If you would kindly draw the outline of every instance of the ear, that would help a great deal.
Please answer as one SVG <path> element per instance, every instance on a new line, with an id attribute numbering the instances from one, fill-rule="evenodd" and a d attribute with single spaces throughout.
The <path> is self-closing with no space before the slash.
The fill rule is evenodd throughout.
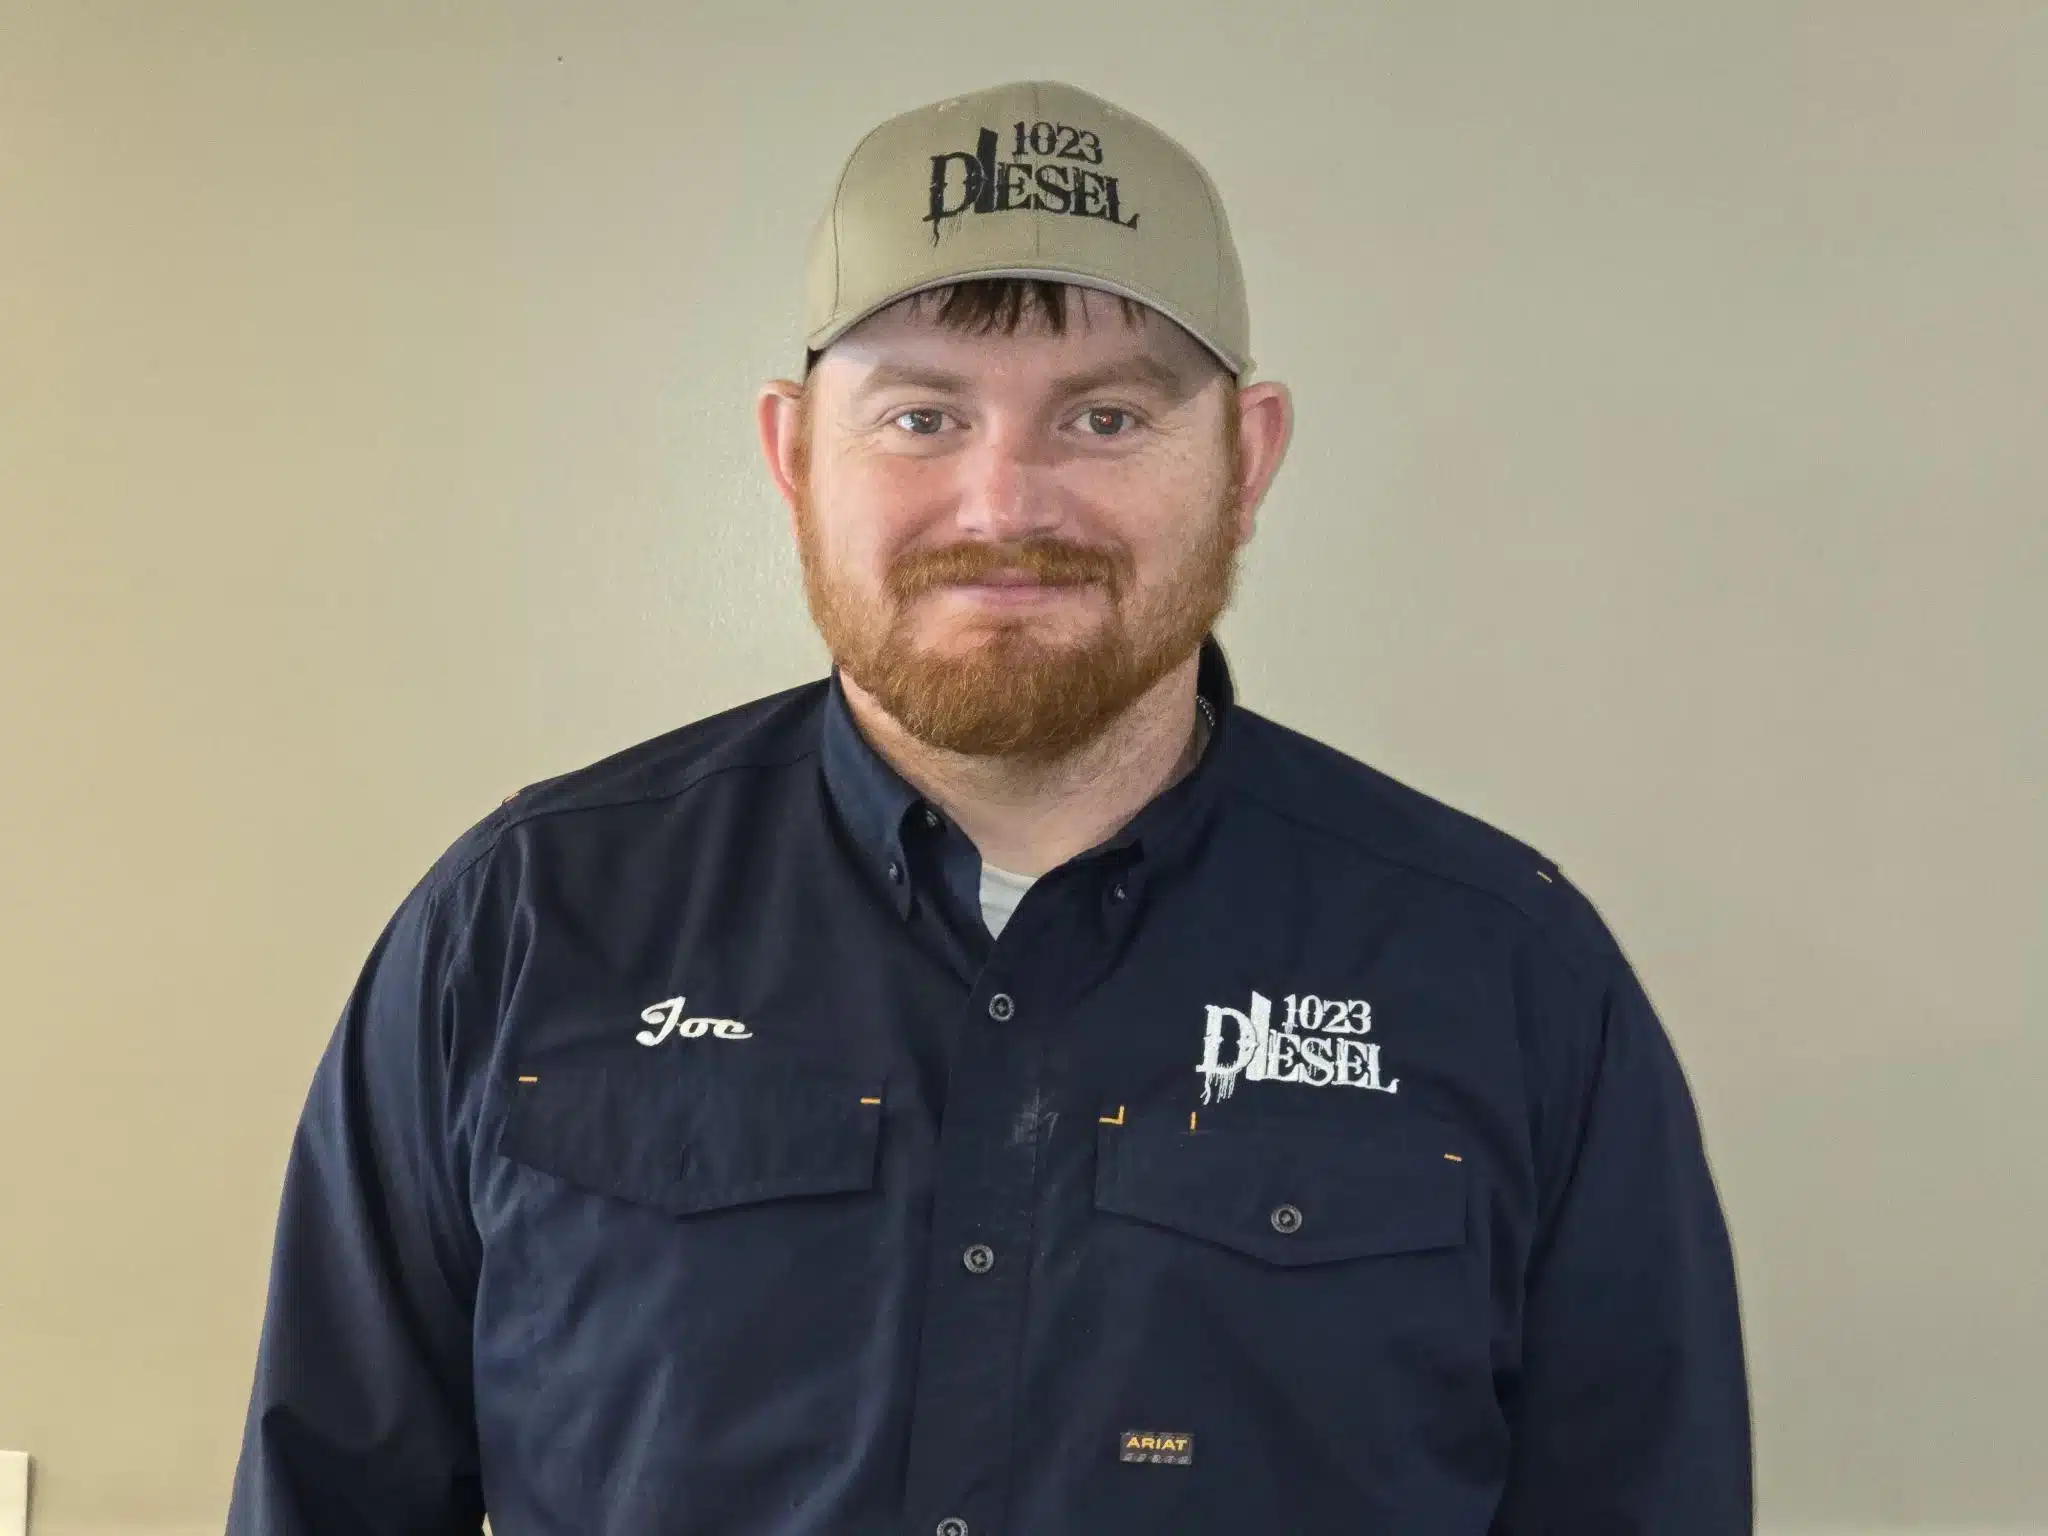
<path id="1" fill-rule="evenodd" d="M 1291 440 L 1293 417 L 1291 393 L 1283 383 L 1265 381 L 1237 390 L 1236 402 L 1239 413 L 1240 474 L 1238 511 L 1240 543 L 1251 538 L 1258 509 L 1283 460 Z"/>
<path id="2" fill-rule="evenodd" d="M 795 454 L 799 421 L 799 406 L 805 386 L 786 379 L 775 379 L 763 385 L 757 395 L 755 411 L 757 432 L 765 461 L 775 485 L 794 517 L 796 505 L 795 474 Z"/>

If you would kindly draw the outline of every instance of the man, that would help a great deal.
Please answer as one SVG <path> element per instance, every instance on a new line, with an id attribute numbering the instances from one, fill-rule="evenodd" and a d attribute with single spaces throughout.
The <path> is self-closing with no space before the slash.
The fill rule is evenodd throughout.
<path id="1" fill-rule="evenodd" d="M 1111 1532 L 1579 1536 L 1719 1536 L 1751 1529 L 1750 1425 L 1731 1255 L 1685 1079 L 1644 993 L 1591 905 L 1531 849 L 1239 706 L 1212 628 L 1289 435 L 1286 391 L 1252 382 L 1240 269 L 1213 185 L 1187 153 L 1143 122 L 1069 86 L 1032 82 L 956 99 L 884 123 L 854 149 L 811 247 L 806 377 L 764 388 L 756 414 L 769 469 L 792 510 L 809 604 L 836 664 L 832 677 L 694 724 L 516 796 L 459 841 L 406 900 L 376 947 L 319 1067 L 290 1163 L 231 1532 L 474 1532 L 486 1506 L 500 1535 L 1085 1536 Z"/>

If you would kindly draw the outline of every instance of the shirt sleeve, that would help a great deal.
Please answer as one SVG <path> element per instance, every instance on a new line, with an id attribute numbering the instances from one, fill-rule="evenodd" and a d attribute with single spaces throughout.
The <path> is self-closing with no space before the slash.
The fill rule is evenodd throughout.
<path id="1" fill-rule="evenodd" d="M 483 1515 L 471 1389 L 470 1336 L 479 1246 L 468 1203 L 457 1053 L 459 1000 L 450 977 L 457 945 L 431 877 L 411 894 L 380 935 L 318 1064 L 290 1152 L 274 1242 L 265 1315 L 227 1525 L 228 1536 L 359 1536 L 366 1531 L 432 1536 L 478 1533 Z"/>
<path id="2" fill-rule="evenodd" d="M 1745 1364 L 1732 1253 L 1689 1089 L 1668 1037 L 1627 962 L 1612 948 L 1596 1033 L 1586 1051 L 1574 1150 L 1532 1252 L 1526 1283 L 1521 1369 L 1507 1403 L 1515 1448 L 1493 1536 L 1736 1536 L 1753 1530 L 1752 1451 Z"/>

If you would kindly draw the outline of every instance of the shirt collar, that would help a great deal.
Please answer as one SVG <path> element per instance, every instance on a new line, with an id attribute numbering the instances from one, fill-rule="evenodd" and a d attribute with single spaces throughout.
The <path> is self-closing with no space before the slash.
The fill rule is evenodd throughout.
<path id="1" fill-rule="evenodd" d="M 1198 658 L 1197 706 L 1205 705 L 1211 733 L 1199 759 L 1185 776 L 1148 802 L 1126 825 L 1093 851 L 1128 850 L 1134 879 L 1143 879 L 1147 867 L 1154 867 L 1191 844 L 1205 827 L 1237 735 L 1232 723 L 1235 701 L 1234 682 L 1223 650 L 1212 635 L 1204 639 Z"/>
<path id="2" fill-rule="evenodd" d="M 836 666 L 831 676 L 821 729 L 820 751 L 823 775 L 831 798 L 862 853 L 874 859 L 889 882 L 899 911 L 908 910 L 911 880 L 903 839 L 904 822 L 922 798 L 869 743 L 854 721 Z"/>
<path id="3" fill-rule="evenodd" d="M 923 809 L 923 798 L 872 746 L 856 724 L 835 667 L 831 677 L 821 725 L 821 765 L 828 793 L 862 853 L 874 859 L 889 883 L 899 912 L 908 912 L 912 882 L 904 835 L 907 818 Z M 1195 834 L 1204 818 L 1192 813 L 1212 801 L 1235 698 L 1234 684 L 1225 655 L 1213 635 L 1203 639 L 1198 659 L 1197 692 L 1212 716 L 1209 742 L 1193 771 L 1147 804 L 1127 825 L 1092 852 L 1128 849 L 1141 857 L 1165 851 Z"/>

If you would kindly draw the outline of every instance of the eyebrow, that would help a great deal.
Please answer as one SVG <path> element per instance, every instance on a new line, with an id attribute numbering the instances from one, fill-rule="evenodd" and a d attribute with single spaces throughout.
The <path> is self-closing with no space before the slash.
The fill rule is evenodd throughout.
<path id="1" fill-rule="evenodd" d="M 963 394 L 970 388 L 970 381 L 964 376 L 925 366 L 887 362 L 876 365 L 852 392 L 852 401 L 857 404 L 874 395 L 895 387 L 907 387 L 949 394 Z"/>
<path id="2" fill-rule="evenodd" d="M 1055 398 L 1064 399 L 1088 394 L 1112 385 L 1132 385 L 1151 388 L 1176 405 L 1194 394 L 1199 384 L 1153 356 L 1141 354 L 1062 379 L 1055 387 Z"/>
<path id="3" fill-rule="evenodd" d="M 1150 387 L 1177 405 L 1194 394 L 1199 384 L 1151 355 L 1141 355 L 1097 367 L 1058 381 L 1054 387 L 1054 399 L 1063 401 L 1118 384 Z M 918 364 L 879 362 L 852 392 L 855 405 L 890 388 L 901 387 L 930 390 L 936 393 L 958 395 L 969 393 L 973 382 L 965 376 Z"/>

